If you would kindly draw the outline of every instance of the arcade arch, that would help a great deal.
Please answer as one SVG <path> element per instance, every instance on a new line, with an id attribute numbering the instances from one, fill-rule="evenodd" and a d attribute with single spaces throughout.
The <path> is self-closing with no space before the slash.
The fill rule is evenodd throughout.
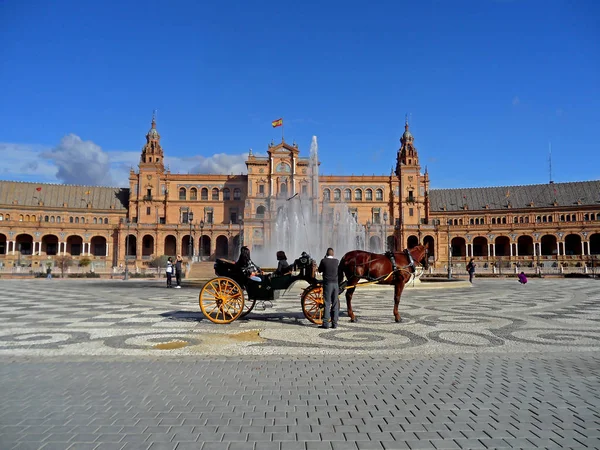
<path id="1" fill-rule="evenodd" d="M 552 235 L 543 235 L 540 241 L 541 251 L 541 256 L 551 256 L 557 254 L 557 240 L 556 236 Z"/>
<path id="2" fill-rule="evenodd" d="M 495 256 L 499 257 L 510 256 L 511 251 L 510 246 L 510 241 L 509 237 L 505 236 L 498 236 L 495 240 Z"/>
<path id="3" fill-rule="evenodd" d="M 533 256 L 534 252 L 534 245 L 532 236 L 523 235 L 518 237 L 517 242 L 517 252 L 519 256 Z"/>
<path id="4" fill-rule="evenodd" d="M 466 255 L 466 242 L 464 238 L 460 237 L 454 237 L 451 241 L 452 256 L 455 257 L 465 257 Z"/>
<path id="5" fill-rule="evenodd" d="M 412 235 L 408 237 L 407 242 L 407 248 L 410 249 L 411 249 L 416 246 L 419 245 L 419 240 L 417 236 Z"/>
<path id="6" fill-rule="evenodd" d="M 164 241 L 164 245 L 163 254 L 168 256 L 175 257 L 177 253 L 177 249 L 176 251 L 177 246 L 176 237 L 172 235 L 167 235 Z"/>
<path id="7" fill-rule="evenodd" d="M 473 239 L 472 247 L 473 255 L 471 256 L 478 257 L 489 257 L 489 247 L 487 238 L 480 236 L 478 236 Z"/>
<path id="8" fill-rule="evenodd" d="M 435 261 L 435 240 L 432 236 L 428 235 L 426 236 L 425 236 L 423 240 L 423 244 L 427 247 L 430 261 Z"/>
<path id="9" fill-rule="evenodd" d="M 224 258 L 228 257 L 229 253 L 229 245 L 227 237 L 223 235 L 221 235 L 217 237 L 216 242 L 216 249 L 215 253 L 217 258 Z"/>
<path id="10" fill-rule="evenodd" d="M 94 236 L 90 241 L 90 251 L 93 256 L 108 256 L 107 241 L 106 237 L 100 236 Z"/>
<path id="11" fill-rule="evenodd" d="M 580 234 L 570 234 L 565 237 L 564 246 L 564 255 L 582 255 L 582 240 Z"/>

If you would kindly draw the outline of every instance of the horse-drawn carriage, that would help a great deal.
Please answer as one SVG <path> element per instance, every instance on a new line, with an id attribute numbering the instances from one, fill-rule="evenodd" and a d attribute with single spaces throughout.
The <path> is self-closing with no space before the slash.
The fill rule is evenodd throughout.
<path id="1" fill-rule="evenodd" d="M 221 324 L 230 323 L 252 311 L 257 301 L 271 301 L 277 299 L 282 291 L 289 289 L 297 281 L 305 281 L 309 283 L 301 295 L 302 310 L 306 318 L 314 324 L 322 324 L 324 312 L 323 285 L 316 277 L 316 263 L 308 254 L 304 254 L 293 263 L 296 274 L 278 276 L 270 275 L 263 275 L 256 281 L 246 276 L 235 262 L 224 259 L 217 259 L 215 266 L 216 277 L 208 281 L 201 290 L 199 301 L 202 312 L 212 322 Z M 346 253 L 340 261 L 338 272 L 340 287 L 339 296 L 346 289 L 347 312 L 352 322 L 356 321 L 351 302 L 353 294 L 360 280 L 366 280 L 368 284 L 385 284 L 394 286 L 394 316 L 396 322 L 401 322 L 401 317 L 398 308 L 401 295 L 405 285 L 415 273 L 417 265 L 428 268 L 428 252 L 426 246 L 420 245 L 403 252 L 389 252 L 378 254 L 357 250 Z"/>
<path id="2" fill-rule="evenodd" d="M 216 277 L 208 281 L 202 289 L 199 298 L 200 307 L 204 315 L 214 323 L 225 324 L 245 316 L 251 312 L 258 301 L 273 301 L 280 297 L 281 292 L 290 289 L 297 281 L 305 281 L 309 283 L 308 287 L 304 289 L 301 299 L 302 310 L 307 319 L 316 324 L 321 324 L 324 310 L 322 284 L 316 277 L 316 263 L 308 254 L 304 254 L 294 262 L 294 273 L 278 276 L 274 274 L 262 275 L 255 280 L 247 276 L 235 262 L 225 259 L 217 259 L 214 266 Z"/>

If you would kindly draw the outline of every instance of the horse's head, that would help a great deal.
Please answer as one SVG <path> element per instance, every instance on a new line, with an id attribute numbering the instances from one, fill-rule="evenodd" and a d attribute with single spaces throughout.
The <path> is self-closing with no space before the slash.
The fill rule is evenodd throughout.
<path id="1" fill-rule="evenodd" d="M 429 265 L 428 259 L 429 255 L 427 246 L 419 245 L 412 248 L 410 252 L 414 260 L 420 263 L 426 271 L 428 269 Z"/>

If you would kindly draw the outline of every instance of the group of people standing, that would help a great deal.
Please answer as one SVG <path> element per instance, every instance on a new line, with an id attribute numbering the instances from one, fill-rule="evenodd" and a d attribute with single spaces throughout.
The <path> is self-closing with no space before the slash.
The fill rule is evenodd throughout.
<path id="1" fill-rule="evenodd" d="M 181 284 L 182 264 L 183 260 L 181 255 L 177 255 L 175 263 L 173 263 L 172 257 L 168 257 L 167 261 L 166 272 L 167 284 L 167 288 L 181 288 Z M 175 275 L 176 281 L 176 286 L 172 286 L 172 281 L 173 275 Z"/>
<path id="2" fill-rule="evenodd" d="M 325 256 L 321 261 L 317 270 L 323 274 L 324 312 L 323 323 L 320 328 L 328 329 L 330 326 L 337 329 L 339 317 L 339 296 L 338 269 L 339 262 L 334 256 L 334 249 L 328 248 Z M 251 260 L 249 248 L 245 246 L 241 250 L 239 259 L 236 263 L 247 277 L 255 281 L 262 281 L 263 271 Z M 276 255 L 278 262 L 277 268 L 273 274 L 275 276 L 281 276 L 286 275 L 292 272 L 293 268 L 288 262 L 284 251 L 278 251 Z"/>

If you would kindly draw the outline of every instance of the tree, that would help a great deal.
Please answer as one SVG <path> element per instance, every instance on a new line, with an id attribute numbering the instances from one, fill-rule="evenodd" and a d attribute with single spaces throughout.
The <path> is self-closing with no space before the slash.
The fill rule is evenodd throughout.
<path id="1" fill-rule="evenodd" d="M 61 278 L 64 278 L 64 273 L 66 268 L 70 267 L 73 263 L 73 258 L 69 255 L 59 255 L 54 258 L 54 259 L 56 266 L 60 268 L 61 272 Z"/>
<path id="2" fill-rule="evenodd" d="M 90 265 L 92 261 L 91 260 L 91 259 L 87 257 L 84 257 L 79 260 L 79 266 L 84 268 Z"/>
<path id="3" fill-rule="evenodd" d="M 150 261 L 149 266 L 149 267 L 156 268 L 157 270 L 157 274 L 161 275 L 160 274 L 160 270 L 162 267 L 166 267 L 167 263 L 168 256 L 167 255 L 164 255 L 156 257 Z"/>

